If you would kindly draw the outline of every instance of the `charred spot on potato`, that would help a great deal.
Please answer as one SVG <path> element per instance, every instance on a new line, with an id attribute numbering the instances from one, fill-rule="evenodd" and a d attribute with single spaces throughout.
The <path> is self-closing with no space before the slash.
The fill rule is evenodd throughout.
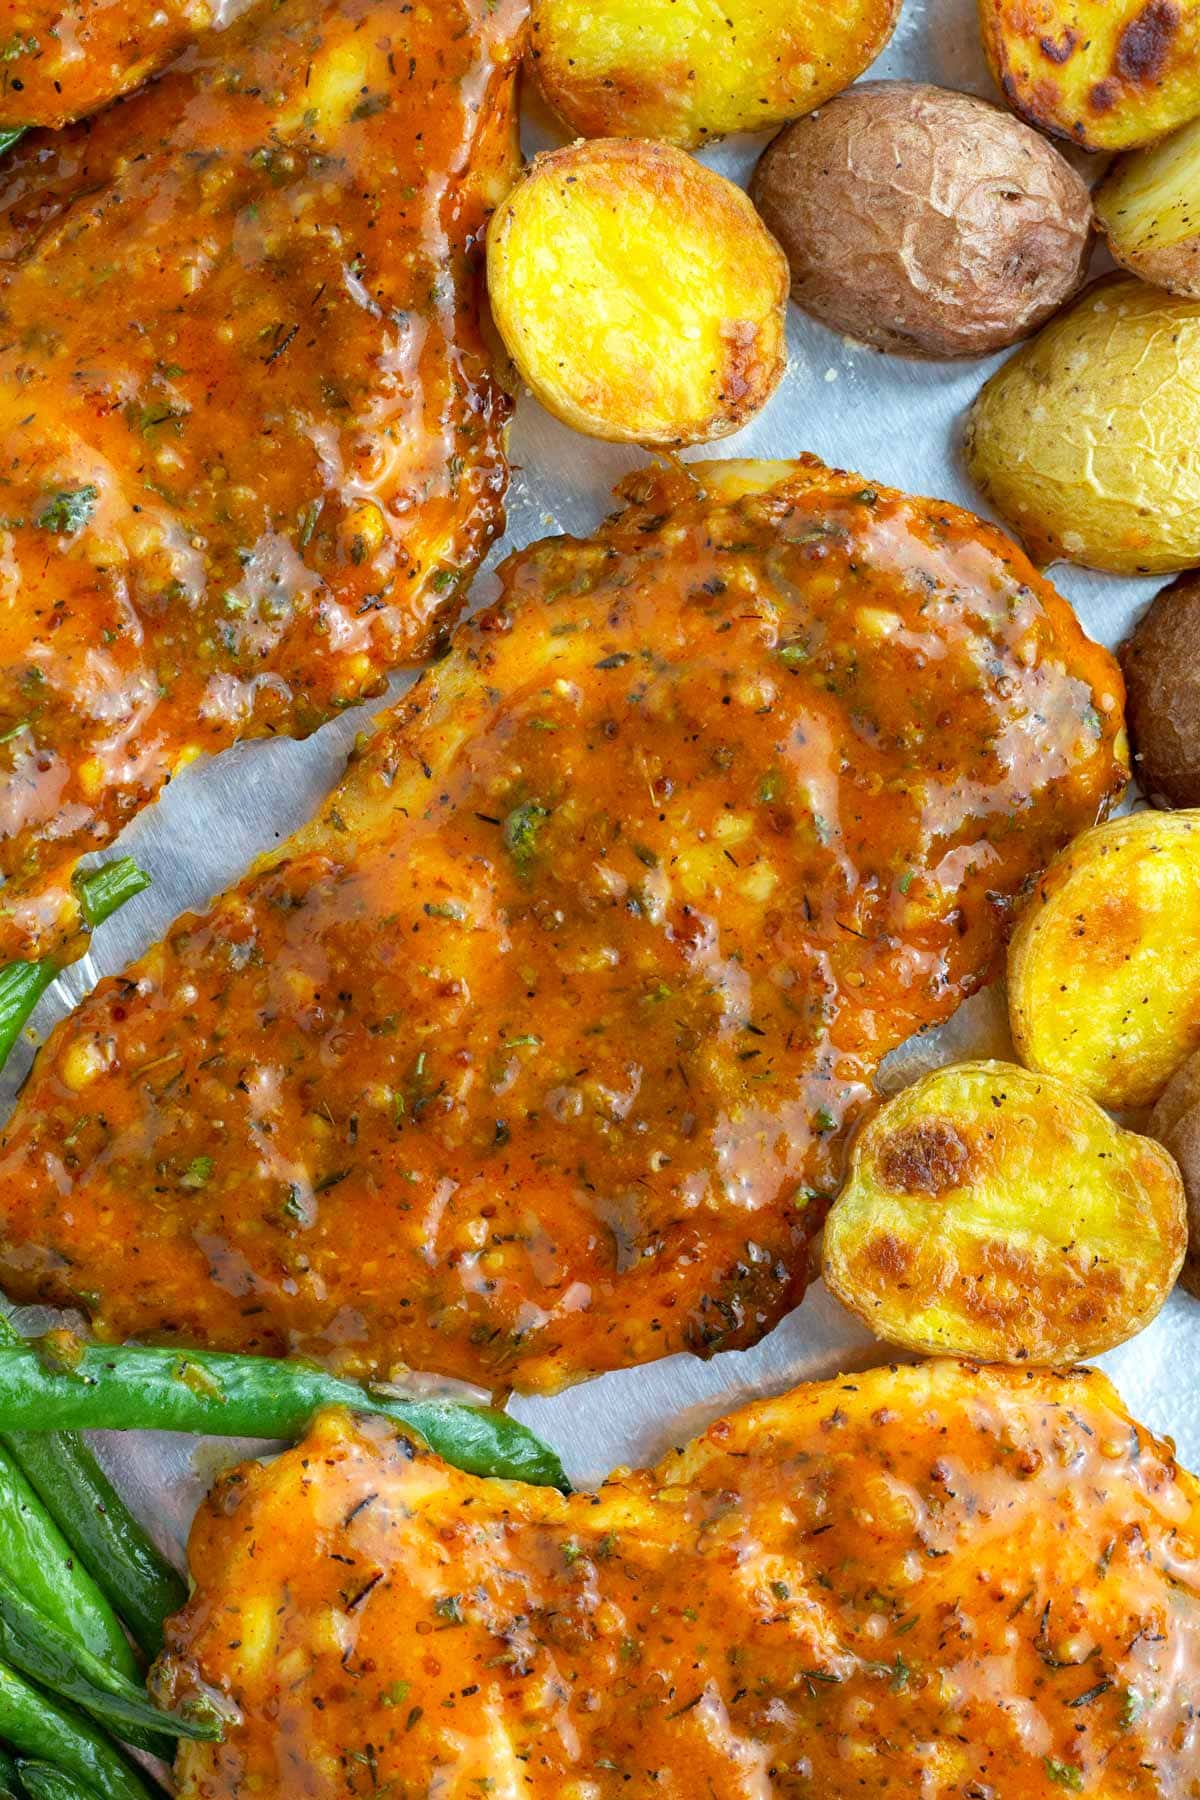
<path id="1" fill-rule="evenodd" d="M 1172 41 L 1180 28 L 1179 8 L 1169 0 L 1150 0 L 1142 12 L 1125 26 L 1119 37 L 1113 65 L 1116 73 L 1124 80 L 1146 82 L 1156 78 L 1164 67 Z"/>
<path id="2" fill-rule="evenodd" d="M 880 1175 L 885 1187 L 901 1193 L 922 1193 L 933 1197 L 963 1185 L 971 1165 L 971 1149 L 950 1121 L 933 1118 L 918 1119 L 885 1140 L 880 1151 Z"/>
<path id="3" fill-rule="evenodd" d="M 1038 38 L 1039 46 L 1049 60 L 1060 65 L 1066 63 L 1074 52 L 1079 41 L 1075 32 L 1068 27 L 1058 40 L 1045 36 Z"/>
<path id="4" fill-rule="evenodd" d="M 882 1338 L 911 1349 L 1007 1361 L 1064 1361 L 1096 1353 L 1132 1335 L 1157 1312 L 1175 1279 L 1184 1250 L 1184 1197 L 1177 1169 L 1156 1144 L 1121 1129 L 1084 1095 L 1065 1084 L 1011 1065 L 977 1062 L 936 1070 L 889 1100 L 862 1131 L 853 1148 L 849 1178 L 825 1222 L 823 1274 L 834 1295 Z M 990 1144 L 989 1154 L 963 1165 L 958 1151 L 975 1140 Z"/>

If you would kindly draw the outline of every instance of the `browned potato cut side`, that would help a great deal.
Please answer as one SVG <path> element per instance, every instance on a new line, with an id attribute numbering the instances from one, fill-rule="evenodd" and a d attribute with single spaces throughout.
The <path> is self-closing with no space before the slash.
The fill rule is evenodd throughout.
<path id="1" fill-rule="evenodd" d="M 488 289 L 496 325 L 523 380 L 551 413 L 579 431 L 597 437 L 671 448 L 721 437 L 743 425 L 768 399 L 785 367 L 786 262 L 744 192 L 679 150 L 637 139 L 580 143 L 537 158 L 493 218 L 488 237 Z"/>
<path id="2" fill-rule="evenodd" d="M 727 133 L 768 129 L 815 108 L 855 80 L 887 43 L 900 12 L 899 0 L 843 0 L 834 8 L 813 0 L 646 0 L 534 0 L 531 55 L 540 88 L 570 129 L 589 137 L 637 135 L 690 148 Z"/>
<path id="3" fill-rule="evenodd" d="M 982 39 L 993 74 L 1012 107 L 1038 127 L 1092 150 L 1126 149 L 1154 141 L 1200 113 L 1200 0 L 978 0 Z"/>
<path id="4" fill-rule="evenodd" d="M 1039 563 L 1063 559 L 1118 573 L 1173 573 L 1200 562 L 1200 301 L 1174 297 L 1123 274 L 1094 284 L 1070 310 L 1051 321 L 986 383 L 969 413 L 964 447 L 969 473 Z"/>
<path id="5" fill-rule="evenodd" d="M 1007 345 L 1035 330 L 1075 292 L 1083 280 L 1091 241 L 1091 202 L 1086 184 L 1052 145 L 1010 115 L 982 100 L 924 84 L 868 81 L 782 131 L 761 158 L 750 191 L 761 214 L 789 258 L 795 302 L 824 324 L 884 351 L 935 358 L 981 355 Z"/>
<path id="6" fill-rule="evenodd" d="M 824 1273 L 828 1286 L 847 1308 L 884 1340 L 927 1353 L 947 1352 L 993 1361 L 1062 1362 L 1099 1353 L 1134 1335 L 1157 1314 L 1177 1278 L 1186 1242 L 1185 1204 L 1179 1171 L 1160 1145 L 1116 1126 L 1099 1107 L 1067 1083 L 1003 1063 L 968 1063 L 935 1070 L 885 1104 L 856 1139 L 848 1183 L 831 1211 L 824 1234 Z"/>
<path id="7" fill-rule="evenodd" d="M 1120 659 L 1127 686 L 1127 717 L 1134 756 L 1134 771 L 1148 797 L 1156 803 L 1179 807 L 1200 807 L 1200 577 L 1187 574 L 1160 591 L 1121 648 Z"/>
<path id="8" fill-rule="evenodd" d="M 1152 1104 L 1178 1065 L 1200 1045 L 1200 811 L 1145 812 L 1111 821 L 1083 834 L 1051 863 L 1019 921 L 1009 950 L 1008 975 L 1011 1027 L 1019 1055 L 1032 1068 L 1071 1080 L 1102 1104 L 1118 1109 Z"/>
<path id="9" fill-rule="evenodd" d="M 1171 1079 L 1154 1109 L 1148 1127 L 1150 1134 L 1161 1142 L 1174 1157 L 1181 1171 L 1187 1200 L 1188 1248 L 1180 1278 L 1182 1285 L 1200 1299 L 1200 1051 L 1186 1061 Z"/>
<path id="10" fill-rule="evenodd" d="M 1148 282 L 1185 296 L 1200 297 L 1200 118 L 1187 125 L 1161 143 L 1117 160 L 1095 194 L 1095 212 L 1114 257 Z"/>

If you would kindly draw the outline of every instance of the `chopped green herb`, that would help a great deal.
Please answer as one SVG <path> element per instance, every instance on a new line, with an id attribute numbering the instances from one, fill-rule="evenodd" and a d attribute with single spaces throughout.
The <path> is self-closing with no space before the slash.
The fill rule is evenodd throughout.
<path id="1" fill-rule="evenodd" d="M 549 810 L 536 801 L 529 800 L 522 803 L 509 812 L 503 826 L 504 843 L 512 858 L 518 873 L 523 879 L 528 877 L 538 850 L 538 842 L 543 826 L 550 816 Z"/>
<path id="2" fill-rule="evenodd" d="M 203 1187 L 211 1177 L 214 1167 L 213 1159 L 205 1154 L 192 1159 L 180 1180 L 180 1185 L 187 1189 L 196 1190 Z"/>
<path id="3" fill-rule="evenodd" d="M 78 533 L 89 520 L 99 495 L 98 490 L 94 485 L 89 484 L 76 490 L 65 490 L 52 496 L 35 519 L 37 527 L 62 535 Z"/>
<path id="4" fill-rule="evenodd" d="M 1082 1791 L 1084 1784 L 1083 1770 L 1077 1765 L 1058 1761 L 1046 1755 L 1043 1760 L 1045 1772 L 1048 1780 L 1074 1791 Z"/>

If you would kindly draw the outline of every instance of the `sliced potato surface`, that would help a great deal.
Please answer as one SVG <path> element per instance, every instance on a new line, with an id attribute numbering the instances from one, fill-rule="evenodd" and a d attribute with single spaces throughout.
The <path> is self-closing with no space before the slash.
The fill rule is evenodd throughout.
<path id="1" fill-rule="evenodd" d="M 586 136 L 639 135 L 689 147 L 731 132 L 764 130 L 810 111 L 853 82 L 887 43 L 900 12 L 899 0 L 841 0 L 833 7 L 816 0 L 602 0 L 534 0 L 531 53 L 538 80 L 547 99 L 571 129 Z"/>
<path id="2" fill-rule="evenodd" d="M 1200 118 L 1183 127 L 1162 142 L 1117 160 L 1094 195 L 1094 211 L 1114 257 L 1147 281 L 1180 295 L 1200 297 Z"/>
<path id="3" fill-rule="evenodd" d="M 1062 1362 L 1090 1356 L 1122 1342 L 1145 1326 L 1161 1307 L 1178 1276 L 1186 1243 L 1185 1201 L 1178 1169 L 1161 1145 L 1119 1128 L 1092 1100 L 1062 1081 L 1005 1063 L 981 1061 L 937 1069 L 897 1095 L 874 1115 L 854 1145 L 849 1181 L 829 1214 L 824 1239 L 824 1279 L 841 1302 L 883 1339 L 918 1351 L 951 1353 L 992 1361 Z"/>
<path id="4" fill-rule="evenodd" d="M 1178 1065 L 1200 1045 L 1200 810 L 1144 813 L 1114 820 L 1086 832 L 1051 862 L 1019 921 L 1009 949 L 1008 974 L 1011 1028 L 1019 1055 L 1032 1068 L 1071 1080 L 1102 1104 L 1121 1110 L 1153 1103 Z"/>
<path id="5" fill-rule="evenodd" d="M 1176 572 L 1200 564 L 1200 301 L 1170 295 L 1123 274 L 1101 280 L 1020 349 L 985 383 L 968 416 L 964 452 L 972 478 L 1040 563 L 1062 559 L 1120 573 Z"/>
<path id="6" fill-rule="evenodd" d="M 1123 149 L 1150 143 L 1200 113 L 1200 0 L 978 0 L 983 44 L 994 75 L 1012 107 L 1040 128 L 1092 150 Z"/>
<path id="7" fill-rule="evenodd" d="M 680 150 L 642 140 L 613 139 L 576 144 L 537 158 L 493 218 L 488 234 L 488 284 L 494 320 L 520 375 L 548 410 L 581 433 L 671 448 L 721 437 L 741 426 L 766 402 L 784 370 L 788 272 L 784 256 L 742 191 Z"/>

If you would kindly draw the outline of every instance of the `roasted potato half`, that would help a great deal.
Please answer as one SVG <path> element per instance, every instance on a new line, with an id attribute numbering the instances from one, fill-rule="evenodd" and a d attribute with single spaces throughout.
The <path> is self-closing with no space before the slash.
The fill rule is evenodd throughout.
<path id="1" fill-rule="evenodd" d="M 1200 811 L 1146 812 L 1106 822 L 1079 837 L 1052 861 L 1018 921 L 1007 958 L 1010 1023 L 1018 1054 L 1031 1068 L 1070 1080 L 1102 1104 L 1119 1110 L 1153 1103 L 1178 1065 L 1200 1045 Z"/>
<path id="2" fill-rule="evenodd" d="M 900 0 L 844 0 L 835 8 L 813 0 L 635 0 L 533 0 L 531 58 L 541 90 L 571 130 L 590 137 L 637 135 L 691 148 L 730 132 L 766 130 L 813 109 L 854 81 L 887 43 L 900 13 Z"/>
<path id="3" fill-rule="evenodd" d="M 1195 1297 L 1200 1298 L 1200 1051 L 1190 1057 L 1172 1077 L 1152 1113 L 1148 1128 L 1151 1135 L 1160 1141 L 1176 1160 L 1182 1176 L 1187 1202 L 1188 1248 L 1180 1278 L 1182 1285 Z"/>
<path id="4" fill-rule="evenodd" d="M 1114 257 L 1144 280 L 1182 296 L 1200 298 L 1200 120 L 1193 121 L 1156 145 L 1117 159 L 1094 195 L 1095 214 Z"/>
<path id="5" fill-rule="evenodd" d="M 1011 106 L 1034 125 L 1091 150 L 1117 150 L 1148 144 L 1200 114 L 1200 0 L 978 0 L 983 45 L 994 75 Z"/>
<path id="6" fill-rule="evenodd" d="M 551 413 L 593 437 L 671 448 L 721 437 L 743 425 L 768 399 L 784 370 L 787 263 L 745 193 L 680 150 L 641 139 L 586 140 L 537 158 L 493 217 L 488 236 L 488 285 L 494 321 L 522 379 Z"/>
<path id="7" fill-rule="evenodd" d="M 1174 807 L 1200 807 L 1200 575 L 1188 574 L 1159 591 L 1119 651 L 1127 692 L 1127 720 L 1134 757 L 1133 769 L 1147 796 L 1156 803 Z"/>
<path id="8" fill-rule="evenodd" d="M 764 152 L 750 187 L 751 197 L 790 261 L 793 299 L 830 328 L 887 352 L 937 358 L 984 355 L 1031 333 L 1071 297 L 1083 281 L 1091 243 L 1091 199 L 1085 183 L 1053 146 L 1010 114 L 978 98 L 928 85 L 896 81 L 861 83 L 785 129 Z"/>
<path id="9" fill-rule="evenodd" d="M 1062 559 L 1120 573 L 1171 573 L 1200 563 L 1200 301 L 1173 297 L 1125 274 L 1100 281 L 1010 358 L 982 389 L 968 416 L 964 446 L 967 467 L 982 492 L 1042 564 Z"/>
<path id="10" fill-rule="evenodd" d="M 1006 1362 L 1068 1362 L 1112 1348 L 1144 1327 L 1160 1309 L 1178 1276 L 1186 1241 L 1185 1201 L 1179 1171 L 1161 1145 L 1117 1127 L 1096 1104 L 1064 1082 L 1003 1062 L 959 1064 L 933 1071 L 884 1105 L 860 1133 L 853 1148 L 849 1179 L 826 1222 L 823 1253 L 825 1281 L 841 1302 L 881 1338 L 910 1349 Z"/>

